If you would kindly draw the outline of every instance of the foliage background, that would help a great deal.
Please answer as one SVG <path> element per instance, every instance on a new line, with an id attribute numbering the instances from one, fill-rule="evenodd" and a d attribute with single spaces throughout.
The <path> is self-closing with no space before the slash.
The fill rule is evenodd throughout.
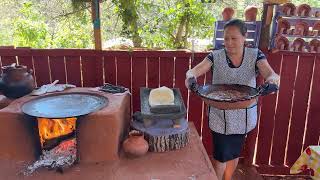
<path id="1" fill-rule="evenodd" d="M 213 37 L 214 21 L 220 19 L 220 14 L 224 7 L 233 7 L 236 11 L 236 17 L 242 19 L 243 17 L 243 9 L 249 5 L 256 5 L 259 9 L 259 19 L 261 15 L 262 5 L 262 0 L 216 0 L 215 2 L 203 3 L 209 1 L 191 0 L 105 0 L 101 5 L 101 27 L 103 43 L 121 37 L 132 39 L 136 46 L 155 48 L 190 48 L 190 39 L 204 39 L 211 40 Z M 0 46 L 26 46 L 36 48 L 93 48 L 93 32 L 90 3 L 86 3 L 76 8 L 72 4 L 71 0 L 52 0 L 48 1 L 38 0 L 0 0 Z M 295 5 L 306 3 L 314 7 L 320 7 L 320 0 L 292 0 Z"/>

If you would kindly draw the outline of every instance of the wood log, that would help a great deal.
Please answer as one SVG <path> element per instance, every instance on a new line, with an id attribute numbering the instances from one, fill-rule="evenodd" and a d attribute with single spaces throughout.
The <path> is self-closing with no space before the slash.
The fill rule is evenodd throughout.
<path id="1" fill-rule="evenodd" d="M 44 141 L 42 149 L 45 150 L 50 150 L 54 148 L 60 144 L 62 142 L 68 139 L 71 139 L 76 138 L 76 134 L 74 130 L 73 132 L 69 133 L 70 134 L 60 136 L 55 138 L 49 139 L 47 139 Z"/>
<path id="2" fill-rule="evenodd" d="M 148 127 L 145 127 L 141 121 L 132 121 L 132 128 L 140 131 L 144 133 L 145 137 L 148 142 L 149 146 L 149 151 L 154 152 L 165 152 L 180 149 L 184 147 L 188 144 L 189 140 L 189 130 L 187 121 L 184 118 L 180 120 L 180 127 L 176 128 L 172 127 L 172 120 L 166 119 L 157 120 L 155 123 Z"/>

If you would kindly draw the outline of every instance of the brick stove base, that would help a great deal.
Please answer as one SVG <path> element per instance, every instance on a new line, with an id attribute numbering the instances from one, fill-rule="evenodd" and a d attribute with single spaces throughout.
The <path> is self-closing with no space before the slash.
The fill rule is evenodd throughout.
<path id="1" fill-rule="evenodd" d="M 94 91 L 89 88 L 73 88 L 61 93 L 72 92 L 83 92 L 96 94 L 107 97 L 109 101 L 108 106 L 100 110 L 79 118 L 78 120 L 77 135 L 79 158 L 80 162 L 96 162 L 113 161 L 119 159 L 120 144 L 122 143 L 124 135 L 126 134 L 129 126 L 130 118 L 130 95 L 114 95 L 102 92 Z M 33 96 L 26 96 L 15 100 L 8 106 L 0 110 L 0 159 L 23 161 L 35 161 L 39 156 L 40 144 L 35 123 L 35 118 L 29 117 L 23 114 L 21 110 L 21 105 L 26 102 L 37 97 Z"/>
<path id="2" fill-rule="evenodd" d="M 190 143 L 184 148 L 179 150 L 162 153 L 155 153 L 149 152 L 144 156 L 134 159 L 127 159 L 121 152 L 119 161 L 96 163 L 80 163 L 67 170 L 62 174 L 44 169 L 39 170 L 31 176 L 27 177 L 17 173 L 24 167 L 24 163 L 0 159 L 0 179 L 13 180 L 23 179 L 26 180 L 51 180 L 55 179 L 62 180 L 86 180 L 90 179 L 95 180 L 170 180 L 217 180 L 213 167 L 199 137 L 193 124 L 189 123 L 190 131 Z"/>

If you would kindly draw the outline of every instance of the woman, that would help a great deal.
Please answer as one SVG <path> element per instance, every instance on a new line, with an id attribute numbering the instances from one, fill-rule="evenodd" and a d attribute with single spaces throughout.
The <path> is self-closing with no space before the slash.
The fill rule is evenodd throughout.
<path id="1" fill-rule="evenodd" d="M 278 85 L 279 87 L 279 77 L 273 70 L 268 63 L 263 53 L 258 48 L 246 48 L 245 45 L 246 34 L 247 30 L 243 21 L 235 19 L 226 23 L 224 27 L 224 38 L 225 48 L 211 52 L 204 60 L 192 69 L 187 72 L 185 84 L 190 89 L 190 85 L 188 79 L 193 77 L 196 78 L 204 74 L 211 69 L 213 74 L 212 81 L 213 84 L 239 84 L 256 87 L 256 76 L 258 72 L 262 75 L 266 82 Z M 231 180 L 233 172 L 236 168 L 241 149 L 247 133 L 254 129 L 257 123 L 257 106 L 255 105 L 245 109 L 227 110 L 220 110 L 210 106 L 209 113 L 209 124 L 210 128 L 213 132 L 214 154 L 214 162 L 213 164 L 217 175 L 220 180 L 224 177 L 225 180 Z"/>

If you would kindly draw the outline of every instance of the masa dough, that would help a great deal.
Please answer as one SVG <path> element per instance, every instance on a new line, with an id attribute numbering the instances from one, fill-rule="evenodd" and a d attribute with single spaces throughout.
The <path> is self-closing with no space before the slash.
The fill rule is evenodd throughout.
<path id="1" fill-rule="evenodd" d="M 174 105 L 174 95 L 173 90 L 164 86 L 159 88 L 153 89 L 150 92 L 149 98 L 149 102 L 150 106 L 163 105 Z"/>

